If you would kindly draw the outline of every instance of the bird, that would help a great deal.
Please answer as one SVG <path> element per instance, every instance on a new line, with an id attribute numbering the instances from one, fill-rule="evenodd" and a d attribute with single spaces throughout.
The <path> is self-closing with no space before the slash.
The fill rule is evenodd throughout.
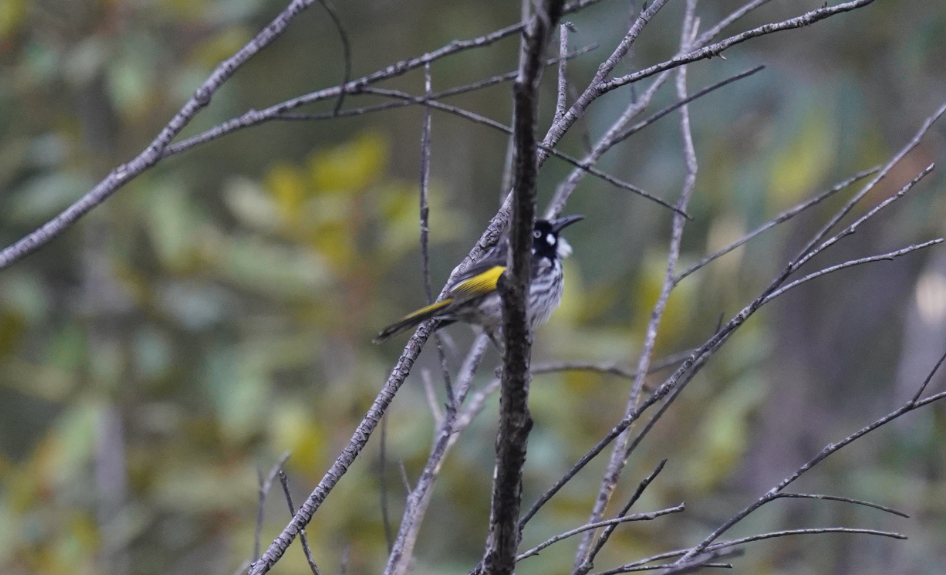
<path id="1" fill-rule="evenodd" d="M 507 236 L 490 250 L 486 255 L 458 277 L 449 285 L 444 299 L 417 310 L 381 330 L 372 342 L 381 343 L 428 320 L 437 320 L 436 330 L 458 321 L 481 327 L 498 348 L 502 349 L 499 337 L 502 324 L 502 304 L 497 286 L 506 270 L 509 242 Z M 572 248 L 560 234 L 564 228 L 585 218 L 578 214 L 550 220 L 541 219 L 534 221 L 531 278 L 527 309 L 532 328 L 547 321 L 561 300 L 563 288 L 563 259 L 571 254 Z"/>

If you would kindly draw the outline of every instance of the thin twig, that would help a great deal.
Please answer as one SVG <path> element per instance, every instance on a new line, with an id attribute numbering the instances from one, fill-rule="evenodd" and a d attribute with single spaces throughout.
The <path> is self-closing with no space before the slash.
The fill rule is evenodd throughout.
<path id="1" fill-rule="evenodd" d="M 349 82 L 351 78 L 352 62 L 351 48 L 348 35 L 334 6 L 330 0 L 318 0 L 329 15 L 335 25 L 340 37 L 343 48 L 343 76 L 338 97 L 333 113 L 337 115 L 341 109 L 343 104 L 346 92 L 344 88 Z"/>
<path id="2" fill-rule="evenodd" d="M 429 204 L 428 200 L 429 190 L 431 145 L 430 141 L 431 121 L 430 105 L 425 103 L 422 123 L 420 175 L 420 239 L 424 285 L 427 304 L 433 303 L 433 298 L 430 273 L 429 240 Z M 434 336 L 446 391 L 448 409 L 456 410 L 456 403 L 444 348 L 439 336 L 435 332 Z M 429 98 L 432 91 L 432 83 L 429 63 L 424 65 L 425 89 L 425 98 Z"/>
<path id="3" fill-rule="evenodd" d="M 254 548 L 252 561 L 255 562 L 259 559 L 260 551 L 260 543 L 262 532 L 264 516 L 265 501 L 275 479 L 290 456 L 290 452 L 285 452 L 270 470 L 268 474 L 264 477 L 261 470 L 257 468 L 258 482 L 258 506 L 254 538 Z"/>
<path id="4" fill-rule="evenodd" d="M 731 24 L 744 16 L 749 12 L 767 3 L 772 0 L 755 0 L 744 5 L 733 12 L 698 37 L 696 44 L 701 46 L 712 40 L 716 36 L 725 28 Z"/>
<path id="5" fill-rule="evenodd" d="M 568 31 L 574 29 L 574 25 L 569 22 L 563 22 L 559 28 L 560 43 L 559 50 L 558 77 L 557 99 L 553 123 L 558 122 L 565 113 L 567 100 L 568 86 L 566 73 L 567 69 L 568 39 Z"/>
<path id="6" fill-rule="evenodd" d="M 657 78 L 644 93 L 641 98 L 629 104 L 621 115 L 593 145 L 589 144 L 589 150 L 579 163 L 583 166 L 594 166 L 615 144 L 614 138 L 624 126 L 643 111 L 650 103 L 662 85 L 669 78 L 669 73 Z M 556 191 L 545 212 L 545 218 L 550 219 L 559 216 L 570 196 L 588 173 L 585 169 L 576 168 L 569 175 L 556 189 Z"/>
<path id="7" fill-rule="evenodd" d="M 581 161 L 582 165 L 592 165 L 609 150 L 641 129 L 682 106 L 729 84 L 752 75 L 762 70 L 765 66 L 760 66 L 733 76 L 705 88 L 683 100 L 678 101 L 645 120 L 625 130 L 624 126 L 650 104 L 656 92 L 669 78 L 670 72 L 666 72 L 658 77 L 639 98 L 635 98 L 624 113 Z M 545 213 L 547 219 L 558 216 L 571 194 L 586 174 L 581 170 L 574 170 L 558 188 Z"/>
<path id="8" fill-rule="evenodd" d="M 565 532 L 555 536 L 519 555 L 516 560 L 521 561 L 529 557 L 537 555 L 546 548 L 558 542 L 584 532 L 604 527 L 615 528 L 619 525 L 630 522 L 652 520 L 665 515 L 682 512 L 685 510 L 685 506 L 682 504 L 676 506 L 652 512 L 625 515 L 591 524 L 587 524 Z"/>
<path id="9" fill-rule="evenodd" d="M 559 150 L 546 147 L 543 143 L 536 146 L 548 155 L 554 156 L 579 169 L 616 186 L 646 198 L 687 218 L 692 219 L 686 212 L 681 213 L 679 208 L 663 199 L 653 195 L 639 187 L 623 181 L 597 169 Z M 512 134 L 514 129 L 499 122 L 468 110 L 426 98 L 413 96 L 409 94 L 398 90 L 371 88 L 365 88 L 363 92 L 419 102 L 423 102 L 435 109 L 455 115 L 508 134 Z M 303 114 L 283 114 L 282 119 L 309 119 L 309 115 Z"/>
<path id="10" fill-rule="evenodd" d="M 883 536 L 898 539 L 906 539 L 907 537 L 899 533 L 875 530 L 838 527 L 795 529 L 770 532 L 719 542 L 708 547 L 707 551 L 716 552 L 748 543 L 782 537 L 798 535 L 812 535 L 832 533 L 865 534 Z M 680 549 L 666 552 L 633 562 L 611 570 L 601 572 L 593 575 L 615 575 L 622 573 L 631 572 L 635 568 L 651 562 L 668 559 L 685 555 L 690 549 Z"/>
<path id="11" fill-rule="evenodd" d="M 584 575 L 590 571 L 593 567 L 594 560 L 609 540 L 616 529 L 617 525 L 613 525 L 606 528 L 597 540 L 585 559 L 575 570 L 576 574 Z M 626 516 L 630 509 L 639 499 L 646 489 L 663 469 L 666 464 L 667 460 L 663 459 L 651 473 L 645 479 L 641 481 L 634 493 L 622 509 L 617 515 L 618 518 Z M 680 510 L 682 511 L 684 506 L 681 503 Z"/>
<path id="12" fill-rule="evenodd" d="M 783 493 L 778 494 L 777 498 L 790 498 L 813 499 L 842 502 L 863 506 L 879 510 L 908 519 L 909 515 L 889 507 L 877 504 L 872 502 L 845 497 L 819 494 L 801 493 Z"/>
<path id="13" fill-rule="evenodd" d="M 843 230 L 816 247 L 811 247 L 797 262 L 793 267 L 798 269 L 816 255 L 847 236 L 855 233 L 858 227 L 894 202 L 901 198 L 934 169 L 935 164 L 930 164 L 896 193 L 878 204 Z M 862 193 L 850 201 L 846 207 L 851 207 L 864 195 Z M 877 182 L 884 173 L 884 169 L 873 179 Z M 832 221 L 837 222 L 840 218 L 835 217 Z M 824 231 L 828 231 L 829 227 L 825 226 Z M 841 210 L 846 214 L 848 210 Z"/>
<path id="14" fill-rule="evenodd" d="M 230 57 L 220 63 L 182 107 L 143 151 L 130 161 L 115 168 L 101 181 L 79 199 L 55 217 L 0 252 L 0 269 L 4 269 L 47 243 L 70 227 L 84 215 L 99 205 L 126 184 L 160 161 L 167 146 L 194 118 L 200 110 L 209 104 L 216 91 L 235 74 L 238 69 L 282 34 L 296 16 L 309 7 L 316 0 L 294 0 L 250 41 Z"/>
<path id="15" fill-rule="evenodd" d="M 641 12 L 625 36 L 612 53 L 599 67 L 594 77 L 586 88 L 578 97 L 562 117 L 552 125 L 542 142 L 542 150 L 539 155 L 540 165 L 547 158 L 549 149 L 554 148 L 568 130 L 579 118 L 583 116 L 590 104 L 601 95 L 599 86 L 603 84 L 626 54 L 646 25 L 666 3 L 668 0 L 654 0 L 648 7 Z"/>
<path id="16" fill-rule="evenodd" d="M 839 442 L 826 445 L 818 454 L 787 477 L 765 494 L 723 523 L 695 547 L 691 548 L 677 563 L 684 562 L 706 551 L 712 543 L 728 530 L 759 508 L 771 501 L 777 499 L 787 486 L 791 484 L 812 468 L 831 455 L 865 435 L 896 419 L 909 412 L 946 396 L 945 392 L 930 397 L 922 401 L 910 401 L 891 413 L 862 428 Z M 924 389 L 928 382 L 943 363 L 942 359 L 935 365 L 919 388 Z M 848 532 L 871 532 L 876 534 L 899 538 L 906 538 L 898 534 L 892 534 L 885 532 L 874 532 L 870 530 L 852 530 Z"/>
<path id="17" fill-rule="evenodd" d="M 938 238 L 925 242 L 909 246 L 890 252 L 883 254 L 851 260 L 816 271 L 790 283 L 775 291 L 770 294 L 765 298 L 764 304 L 782 295 L 786 292 L 797 287 L 802 284 L 822 276 L 828 274 L 844 269 L 873 262 L 884 261 L 891 261 L 896 258 L 918 250 L 942 243 L 944 238 Z"/>
<path id="18" fill-rule="evenodd" d="M 619 133 L 614 139 L 615 144 L 622 142 L 644 128 L 652 124 L 674 111 L 722 87 L 753 75 L 765 69 L 765 65 L 760 65 L 727 78 L 704 88 L 687 97 L 672 104 L 655 113 L 646 119 L 634 125 Z"/>
<path id="19" fill-rule="evenodd" d="M 459 432 L 467 425 L 460 422 L 466 413 L 460 414 L 455 409 L 448 411 L 446 415 L 437 418 L 436 437 L 433 447 L 415 488 L 411 488 L 404 476 L 408 497 L 398 534 L 389 553 L 388 563 L 385 569 L 386 574 L 403 574 L 411 567 L 414 547 L 433 491 L 433 487 L 439 474 L 443 461 L 459 436 Z M 487 345 L 487 337 L 483 334 L 475 341 L 462 365 L 457 378 L 457 405 L 462 405 Z M 429 381 L 429 375 L 424 381 Z"/>
<path id="20" fill-rule="evenodd" d="M 401 480 L 406 493 L 410 493 L 413 489 L 410 482 L 403 459 L 399 458 L 398 461 L 398 468 Z"/>
<path id="21" fill-rule="evenodd" d="M 917 404 L 920 398 L 925 391 L 935 374 L 946 360 L 946 353 L 945 351 L 933 368 L 920 386 L 911 400 L 911 404 Z"/>
<path id="22" fill-rule="evenodd" d="M 421 104 L 425 102 L 423 98 L 390 102 L 369 106 L 342 110 L 337 113 L 333 111 L 309 114 L 293 114 L 289 112 L 305 104 L 335 97 L 335 88 L 324 90 L 310 94 L 312 100 L 300 103 L 295 99 L 273 105 L 262 110 L 250 110 L 238 117 L 228 120 L 209 130 L 166 147 L 162 157 L 166 157 L 180 153 L 198 145 L 209 142 L 239 130 L 259 125 L 273 120 L 326 120 L 364 115 L 370 113 Z M 513 71 L 476 82 L 448 89 L 432 94 L 430 99 L 434 100 L 479 90 L 514 80 L 517 72 Z M 598 47 L 595 43 L 568 54 L 570 59 L 591 51 Z M 347 94 L 357 95 L 368 94 L 364 86 L 357 91 L 346 90 Z M 547 65 L 557 64 L 558 58 L 547 60 Z"/>
<path id="23" fill-rule="evenodd" d="M 421 379 L 429 409 L 430 409 L 433 417 L 435 426 L 439 426 L 442 422 L 443 416 L 437 396 L 433 386 L 433 382 L 428 369 L 421 369 Z"/>
<path id="24" fill-rule="evenodd" d="M 625 416 L 633 413 L 638 404 L 666 306 L 675 284 L 674 280 L 676 267 L 682 245 L 683 233 L 687 220 L 676 213 L 673 220 L 665 274 L 661 289 L 649 319 L 637 367 L 637 373 L 625 409 Z M 595 522 L 602 518 L 627 461 L 625 453 L 631 436 L 625 431 L 613 444 L 610 458 L 602 478 L 596 499 L 589 517 L 589 522 Z M 680 108 L 680 121 L 683 157 L 685 161 L 686 175 L 677 206 L 684 213 L 695 187 L 698 165 L 690 128 L 689 107 L 685 105 Z M 688 0 L 681 34 L 680 51 L 687 51 L 695 37 L 695 0 Z M 575 554 L 575 571 L 585 573 L 592 567 L 588 564 L 594 533 L 587 533 Z M 677 69 L 676 88 L 678 101 L 687 99 L 686 65 Z"/>
<path id="25" fill-rule="evenodd" d="M 636 372 L 612 362 L 598 363 L 563 361 L 561 362 L 548 362 L 534 365 L 531 369 L 533 375 L 566 371 L 591 371 L 620 377 L 633 380 L 636 376 Z M 651 363 L 649 374 L 676 365 L 690 356 L 693 350 L 686 350 L 666 357 Z"/>
<path id="26" fill-rule="evenodd" d="M 303 529 L 300 534 L 300 540 L 305 557 L 313 575 L 321 575 L 316 563 L 313 559 L 305 530 Z M 295 514 L 295 510 L 290 490 L 288 484 L 288 477 L 281 468 L 278 473 L 291 517 Z"/>
<path id="27" fill-rule="evenodd" d="M 379 447 L 379 459 L 378 468 L 379 492 L 382 521 L 388 553 L 390 553 L 393 545 L 393 537 L 390 523 L 389 512 L 389 506 L 386 471 L 387 467 L 386 449 L 387 443 L 387 417 L 383 417 L 381 423 Z"/>
<path id="28" fill-rule="evenodd" d="M 622 573 L 637 572 L 650 571 L 674 568 L 673 564 L 659 564 L 657 565 L 652 565 L 633 567 L 621 570 L 613 570 L 603 573 Z M 732 569 L 733 565 L 730 563 L 707 562 L 705 563 L 700 563 L 694 567 L 697 568 L 717 568 Z"/>
<path id="29" fill-rule="evenodd" d="M 623 86 L 670 69 L 700 60 L 717 56 L 732 46 L 760 36 L 766 35 L 781 31 L 805 27 L 835 15 L 864 7 L 875 0 L 855 0 L 833 6 L 827 6 L 806 13 L 797 17 L 775 23 L 766 24 L 705 47 L 677 56 L 670 60 L 663 62 L 628 75 L 616 78 L 598 85 L 596 97 Z"/>
<path id="30" fill-rule="evenodd" d="M 780 214 L 753 231 L 744 236 L 735 242 L 702 259 L 688 268 L 677 276 L 676 281 L 678 283 L 688 276 L 715 260 L 735 250 L 769 229 L 787 221 L 799 214 L 831 197 L 836 193 L 856 182 L 879 171 L 880 167 L 875 167 L 856 174 L 838 183 L 830 189 Z"/>

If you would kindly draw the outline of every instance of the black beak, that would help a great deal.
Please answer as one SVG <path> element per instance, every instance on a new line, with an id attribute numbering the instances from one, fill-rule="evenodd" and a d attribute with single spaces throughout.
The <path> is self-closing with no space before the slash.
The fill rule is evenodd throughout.
<path id="1" fill-rule="evenodd" d="M 556 219 L 550 222 L 553 230 L 556 234 L 561 232 L 561 230 L 570 225 L 574 223 L 584 219 L 584 216 L 580 215 L 573 215 Z"/>

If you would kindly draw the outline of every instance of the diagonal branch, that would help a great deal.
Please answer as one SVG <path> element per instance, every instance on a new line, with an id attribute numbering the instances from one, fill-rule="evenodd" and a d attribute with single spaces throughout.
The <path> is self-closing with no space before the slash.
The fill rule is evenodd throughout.
<path id="1" fill-rule="evenodd" d="M 41 247 L 70 227 L 87 213 L 113 195 L 116 191 L 161 160 L 165 149 L 176 136 L 191 122 L 200 110 L 209 104 L 216 91 L 235 74 L 239 68 L 283 33 L 295 17 L 311 5 L 316 0 L 294 0 L 249 42 L 232 56 L 221 62 L 149 145 L 132 160 L 113 169 L 106 177 L 81 198 L 45 224 L 0 252 L 0 269 L 4 269 Z"/>
<path id="2" fill-rule="evenodd" d="M 828 444 L 814 457 L 758 499 L 723 523 L 702 541 L 679 559 L 676 563 L 684 563 L 706 551 L 710 545 L 724 533 L 762 506 L 780 497 L 785 488 L 791 484 L 804 474 L 828 457 L 867 434 L 908 413 L 923 406 L 946 397 L 946 391 L 920 401 L 912 399 L 896 410 L 866 426 L 838 442 Z M 923 383 L 918 387 L 921 393 L 946 359 L 946 352 L 930 371 Z"/>
<path id="3" fill-rule="evenodd" d="M 664 281 L 648 322 L 637 368 L 637 374 L 627 401 L 625 415 L 631 414 L 638 405 L 665 309 L 671 293 L 675 286 L 674 278 L 682 244 L 686 219 L 676 213 L 673 220 Z M 601 519 L 627 462 L 626 449 L 631 436 L 626 430 L 615 442 L 588 521 L 592 523 Z M 684 184 L 676 207 L 685 212 L 695 187 L 698 165 L 690 127 L 689 108 L 686 104 L 680 108 L 680 124 L 683 154 L 686 170 Z M 680 51 L 688 50 L 694 41 L 697 29 L 695 16 L 696 0 L 688 0 L 681 36 Z M 575 557 L 575 570 L 579 573 L 587 573 L 591 568 L 591 552 L 593 533 L 588 533 L 584 537 Z M 676 88 L 678 100 L 685 100 L 687 96 L 687 66 L 677 69 Z"/>

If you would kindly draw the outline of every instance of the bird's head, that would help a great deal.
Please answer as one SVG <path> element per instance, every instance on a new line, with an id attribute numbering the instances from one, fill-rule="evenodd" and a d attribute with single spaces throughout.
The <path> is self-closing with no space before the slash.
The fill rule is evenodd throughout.
<path id="1" fill-rule="evenodd" d="M 573 215 L 551 220 L 536 220 L 533 232 L 533 254 L 551 259 L 568 257 L 571 253 L 571 247 L 565 239 L 560 236 L 561 231 L 566 227 L 585 218 L 580 215 Z"/>

